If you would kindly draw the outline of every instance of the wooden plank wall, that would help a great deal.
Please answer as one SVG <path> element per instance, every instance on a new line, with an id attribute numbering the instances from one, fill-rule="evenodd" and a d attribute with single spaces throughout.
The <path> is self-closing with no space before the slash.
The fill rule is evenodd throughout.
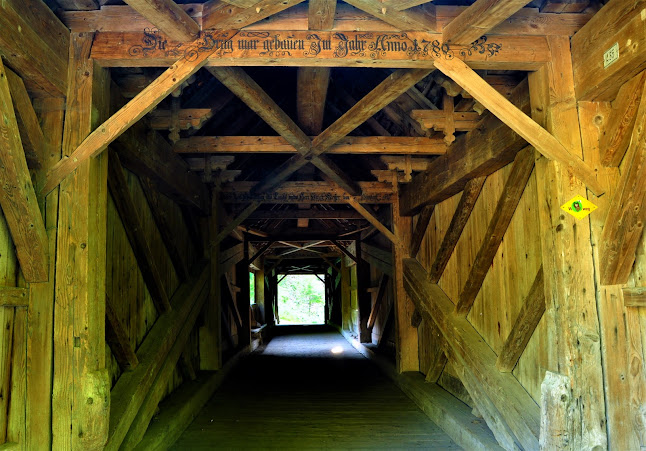
<path id="1" fill-rule="evenodd" d="M 21 307 L 1 306 L 0 311 L 0 322 L 2 333 L 0 333 L 0 395 L 0 443 L 9 442 L 18 443 L 24 440 L 25 377 L 26 330 L 27 308 Z M 0 211 L 0 289 L 7 287 L 17 287 L 19 282 L 19 267 L 13 243 L 4 215 Z"/>
<path id="2" fill-rule="evenodd" d="M 139 268 L 121 220 L 110 194 L 108 204 L 107 237 L 106 293 L 114 305 L 119 319 L 124 326 L 134 350 L 138 348 L 157 318 L 158 314 Z M 171 297 L 180 283 L 159 231 L 156 225 L 138 177 L 126 170 L 126 177 L 129 190 L 139 213 L 145 235 L 150 238 L 153 256 L 160 270 L 166 291 Z M 161 202 L 168 213 L 167 217 L 178 247 L 191 267 L 196 261 L 196 256 L 180 208 L 167 197 L 160 195 Z M 113 387 L 122 372 L 108 345 L 106 360 Z M 197 362 L 198 355 L 197 342 L 197 332 L 193 331 L 188 345 L 191 357 Z M 182 382 L 181 374 L 176 370 L 168 389 L 169 393 Z"/>

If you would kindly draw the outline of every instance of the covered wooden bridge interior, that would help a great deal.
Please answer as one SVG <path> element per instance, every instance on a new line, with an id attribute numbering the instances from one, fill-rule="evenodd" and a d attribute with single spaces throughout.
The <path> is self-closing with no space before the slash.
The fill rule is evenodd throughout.
<path id="1" fill-rule="evenodd" d="M 0 449 L 166 449 L 173 444 L 229 373 L 253 349 L 256 356 L 277 332 L 277 282 L 286 274 L 315 274 L 326 284 L 325 320 L 379 367 L 456 444 L 466 449 L 646 449 L 646 245 L 643 236 L 646 165 L 646 0 L 209 0 L 203 3 L 144 0 L 3 0 L 0 4 L 0 286 Z M 247 365 L 262 388 L 264 370 Z M 255 273 L 254 299 L 250 299 L 249 271 Z"/>

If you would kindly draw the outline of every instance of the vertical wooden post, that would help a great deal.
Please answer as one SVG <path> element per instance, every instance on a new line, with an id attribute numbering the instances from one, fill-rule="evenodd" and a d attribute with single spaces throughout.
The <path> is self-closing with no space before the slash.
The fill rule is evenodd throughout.
<path id="1" fill-rule="evenodd" d="M 369 266 L 364 259 L 361 258 L 361 241 L 357 239 L 356 244 L 357 268 L 357 288 L 358 296 L 359 318 L 359 335 L 361 343 L 371 343 L 371 333 L 367 325 L 371 310 L 371 296 L 368 290 L 370 283 L 370 270 Z"/>
<path id="2" fill-rule="evenodd" d="M 266 302 L 265 284 L 264 261 L 264 257 L 260 256 L 256 261 L 256 266 L 261 269 L 255 272 L 254 283 L 254 289 L 255 297 L 254 302 L 258 305 L 259 311 L 259 317 L 255 319 L 261 324 L 266 324 Z"/>
<path id="3" fill-rule="evenodd" d="M 586 189 L 583 183 L 569 173 L 568 168 L 538 156 L 535 169 L 538 186 L 538 196 L 536 204 L 538 208 L 546 304 L 549 361 L 546 369 L 560 374 L 570 379 L 572 399 L 568 425 L 569 445 L 575 449 L 605 449 L 607 445 L 599 334 L 589 218 L 577 220 L 559 208 L 577 194 L 586 196 Z M 548 40 L 554 60 L 538 71 L 529 74 L 532 116 L 572 152 L 579 157 L 583 157 L 573 77 L 569 38 L 552 36 Z"/>
<path id="4" fill-rule="evenodd" d="M 236 279 L 237 285 L 240 289 L 236 299 L 238 307 L 242 320 L 242 326 L 238 333 L 238 343 L 239 347 L 243 347 L 249 344 L 251 340 L 250 319 L 250 293 L 249 270 L 249 249 L 247 237 L 246 234 L 244 238 L 243 258 L 236 266 Z"/>
<path id="5" fill-rule="evenodd" d="M 404 288 L 403 277 L 403 259 L 407 258 L 411 247 L 412 225 L 412 218 L 400 216 L 399 196 L 397 195 L 392 206 L 393 230 L 399 241 L 393 244 L 393 287 L 396 334 L 396 367 L 398 372 L 413 371 L 419 371 L 418 335 L 417 330 L 411 323 L 411 319 L 415 310 L 414 304 L 408 297 Z"/>
<path id="6" fill-rule="evenodd" d="M 107 177 L 107 155 L 101 155 L 84 162 L 60 184 L 57 252 L 54 339 L 53 415 L 53 449 L 102 449 L 108 438 L 110 395 L 110 380 L 105 365 L 105 305 L 106 265 Z M 70 45 L 69 82 L 63 140 L 63 157 L 69 156 L 90 132 L 107 117 L 109 101 L 109 76 L 107 71 L 96 66 L 89 57 L 93 35 L 86 33 L 72 33 Z"/>
<path id="7" fill-rule="evenodd" d="M 44 199 L 37 199 L 44 210 L 45 225 L 48 233 L 50 262 L 49 269 L 49 281 L 29 284 L 30 303 L 28 311 L 27 357 L 27 399 L 26 420 L 27 428 L 26 449 L 50 449 L 52 445 L 51 441 L 52 427 L 52 375 L 54 310 L 55 268 L 53 257 L 56 253 L 56 240 L 58 215 L 59 191 L 58 186 Z M 60 160 L 61 152 L 65 98 L 45 98 L 35 101 L 35 109 L 41 120 L 41 126 L 45 140 L 46 151 L 43 152 L 41 171 L 45 172 Z M 36 178 L 44 179 L 44 174 Z"/>
<path id="8" fill-rule="evenodd" d="M 212 195 L 211 215 L 208 219 L 209 232 L 208 230 L 209 242 L 206 251 L 210 260 L 210 286 L 209 297 L 206 302 L 204 309 L 204 324 L 199 330 L 200 360 L 200 370 L 219 370 L 222 365 L 221 309 L 220 268 L 220 245 L 215 239 L 219 232 L 218 199 L 219 195 L 217 190 L 213 190 Z"/>
<path id="9" fill-rule="evenodd" d="M 274 297 L 275 287 L 273 275 L 273 270 L 268 273 L 264 272 L 265 293 L 264 297 L 265 301 L 264 320 L 267 325 L 275 325 L 274 310 Z"/>

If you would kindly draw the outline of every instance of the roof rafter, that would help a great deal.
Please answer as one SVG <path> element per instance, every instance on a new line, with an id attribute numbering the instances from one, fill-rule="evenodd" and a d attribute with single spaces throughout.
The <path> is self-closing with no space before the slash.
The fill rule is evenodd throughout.
<path id="1" fill-rule="evenodd" d="M 170 38 L 182 42 L 192 41 L 198 37 L 200 30 L 200 26 L 176 3 L 172 0 L 126 0 L 126 3 L 152 23 L 156 27 Z"/>

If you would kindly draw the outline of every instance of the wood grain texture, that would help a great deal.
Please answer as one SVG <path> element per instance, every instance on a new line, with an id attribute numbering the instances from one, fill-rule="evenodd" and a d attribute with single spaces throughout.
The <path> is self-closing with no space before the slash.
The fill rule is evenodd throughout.
<path id="1" fill-rule="evenodd" d="M 623 288 L 623 292 L 624 304 L 627 307 L 646 307 L 646 288 Z"/>
<path id="2" fill-rule="evenodd" d="M 409 252 L 412 257 L 416 256 L 419 251 L 423 239 L 426 233 L 427 229 L 432 217 L 434 210 L 434 205 L 426 205 L 422 210 L 417 220 L 413 234 L 411 240 L 411 247 Z"/>
<path id="3" fill-rule="evenodd" d="M 374 16 L 387 23 L 401 30 L 409 30 L 430 31 L 436 29 L 435 14 L 434 9 L 426 6 L 418 7 L 407 11 L 387 8 L 380 1 L 374 0 L 348 0 L 347 3 Z"/>
<path id="4" fill-rule="evenodd" d="M 467 182 L 465 186 L 450 224 L 439 248 L 429 272 L 429 281 L 432 283 L 437 283 L 441 277 L 463 231 L 479 196 L 486 179 L 486 177 L 477 177 Z"/>
<path id="5" fill-rule="evenodd" d="M 506 0 L 502 1 L 488 0 L 477 0 L 444 27 L 442 35 L 442 42 L 446 43 L 467 45 L 478 39 L 486 34 L 491 30 L 521 9 L 527 4 L 527 0 Z"/>
<path id="6" fill-rule="evenodd" d="M 91 133 L 68 158 L 64 159 L 50 170 L 43 192 L 48 193 L 84 161 L 99 154 L 130 127 L 156 106 L 173 91 L 204 65 L 209 55 L 216 50 L 214 49 L 189 54 L 181 58 L 134 98 Z M 225 31 L 216 33 L 219 38 L 231 37 L 236 32 Z M 196 44 L 200 44 L 199 40 Z"/>
<path id="7" fill-rule="evenodd" d="M 428 282 L 426 271 L 415 259 L 406 259 L 404 263 L 404 281 L 407 292 L 426 321 L 434 321 L 445 338 L 453 356 L 460 361 L 460 365 L 471 373 L 478 383 L 471 384 L 485 395 L 492 407 L 492 417 L 499 425 L 498 429 L 503 428 L 507 436 L 515 438 L 525 449 L 538 449 L 539 421 L 539 408 L 512 374 L 499 372 L 495 367 L 495 354 L 467 320 L 453 313 L 454 305 L 438 285 Z"/>
<path id="8" fill-rule="evenodd" d="M 621 87 L 613 104 L 613 109 L 610 115 L 610 119 L 607 123 L 602 136 L 600 146 L 603 150 L 602 163 L 606 166 L 618 167 L 627 151 L 629 145 L 636 119 L 639 105 L 644 92 L 644 86 L 646 83 L 646 70 L 627 82 Z"/>
<path id="9" fill-rule="evenodd" d="M 230 5 L 218 0 L 210 0 L 204 5 L 202 27 L 204 30 L 213 28 L 218 29 L 239 29 L 245 27 L 268 17 L 304 1 L 305 0 L 261 0 L 246 8 Z"/>
<path id="10" fill-rule="evenodd" d="M 120 366 L 125 371 L 133 370 L 139 363 L 133 348 L 130 344 L 127 331 L 119 318 L 115 307 L 110 297 L 106 295 L 106 341 Z"/>
<path id="11" fill-rule="evenodd" d="M 503 372 L 511 372 L 520 358 L 545 311 L 545 301 L 543 271 L 541 267 L 518 315 L 501 351 L 500 352 L 496 361 L 496 367 Z"/>
<path id="12" fill-rule="evenodd" d="M 11 233 L 22 272 L 28 282 L 39 282 L 46 281 L 48 277 L 49 251 L 48 240 L 46 231 L 25 157 L 20 134 L 13 105 L 4 65 L 0 61 L 0 163 L 2 167 L 0 174 L 0 180 L 2 187 L 0 194 L 0 204 Z"/>
<path id="13" fill-rule="evenodd" d="M 534 167 L 534 152 L 532 148 L 528 147 L 517 154 L 501 195 L 478 252 L 472 265 L 469 276 L 461 292 L 456 307 L 456 314 L 467 315 L 472 306 L 492 263 L 518 204 Z"/>
<path id="14" fill-rule="evenodd" d="M 643 11 L 646 6 L 646 0 L 619 0 L 607 4 L 582 27 L 572 39 L 572 51 L 576 94 L 577 100 L 594 101 L 612 101 L 623 84 L 646 68 L 646 35 L 643 31 L 644 22 Z M 619 60 L 605 68 L 603 54 L 617 42 L 619 48 Z"/>
<path id="15" fill-rule="evenodd" d="M 473 178 L 489 175 L 511 162 L 519 151 L 526 146 L 526 141 L 490 113 L 486 113 L 477 128 L 458 138 L 447 150 L 446 154 L 430 163 L 427 170 L 415 176 L 412 183 L 403 186 L 401 191 L 402 214 L 415 214 L 425 205 L 429 203 L 438 204 L 463 190 L 467 182 Z M 514 91 L 511 101 L 522 111 L 530 112 L 527 82 L 521 82 Z"/>
<path id="16" fill-rule="evenodd" d="M 151 22 L 154 26 L 170 38 L 177 41 L 184 42 L 192 41 L 198 37 L 200 30 L 200 26 L 176 3 L 172 0 L 128 0 L 128 4 L 136 11 Z"/>
<path id="17" fill-rule="evenodd" d="M 593 193 L 600 195 L 606 190 L 597 179 L 595 171 L 579 157 L 565 146 L 555 137 L 517 108 L 508 100 L 499 93 L 463 62 L 458 59 L 439 59 L 435 61 L 435 66 L 446 75 L 450 77 L 466 90 L 477 100 L 547 158 L 560 162 L 577 177 L 584 182 Z"/>
<path id="18" fill-rule="evenodd" d="M 644 181 L 646 174 L 646 96 L 642 96 L 636 115 L 635 124 L 631 136 L 622 175 L 611 204 L 601 237 L 600 246 L 600 280 L 603 285 L 626 284 L 631 272 L 646 217 L 646 210 L 643 206 L 646 193 L 646 187 Z M 646 77 L 643 84 L 646 85 Z"/>
<path id="19" fill-rule="evenodd" d="M 20 288 L 2 287 L 0 290 L 0 307 L 27 307 L 29 302 L 29 290 L 25 288 Z"/>

